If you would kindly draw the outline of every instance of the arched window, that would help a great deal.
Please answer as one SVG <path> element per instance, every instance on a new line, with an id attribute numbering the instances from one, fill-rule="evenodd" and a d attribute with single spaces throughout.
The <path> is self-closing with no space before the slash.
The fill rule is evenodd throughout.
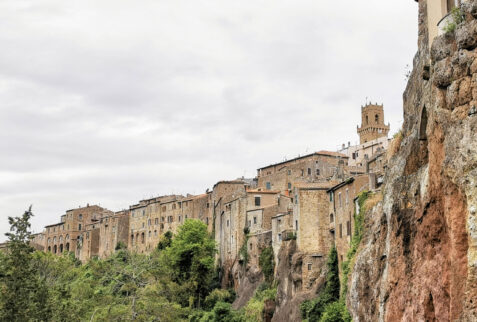
<path id="1" fill-rule="evenodd" d="M 48 238 L 48 244 L 52 243 L 51 242 L 51 238 Z"/>
<path id="2" fill-rule="evenodd" d="M 53 239 L 53 243 L 56 243 L 56 239 L 57 241 L 56 237 L 56 235 Z"/>
<path id="3" fill-rule="evenodd" d="M 330 217 L 330 222 L 331 224 L 334 220 L 334 216 L 331 212 Z"/>
<path id="4" fill-rule="evenodd" d="M 134 234 L 131 234 L 131 245 L 134 245 Z"/>
<path id="5" fill-rule="evenodd" d="M 48 246 L 48 252 L 51 252 L 51 246 Z"/>
<path id="6" fill-rule="evenodd" d="M 143 231 L 141 234 L 141 243 L 144 244 L 145 242 L 145 234 Z"/>
<path id="7" fill-rule="evenodd" d="M 54 245 L 53 249 L 53 253 L 55 253 L 56 255 L 57 251 L 57 245 Z"/>
<path id="8" fill-rule="evenodd" d="M 366 115 L 366 125 L 368 125 L 369 124 L 368 115 Z"/>
<path id="9" fill-rule="evenodd" d="M 59 252 L 62 253 L 63 251 L 63 244 L 60 244 L 59 248 Z"/>
<path id="10" fill-rule="evenodd" d="M 78 220 L 82 220 L 83 218 L 82 214 L 79 214 L 78 216 Z"/>
<path id="11" fill-rule="evenodd" d="M 59 242 L 62 242 L 63 240 L 63 236 L 60 236 L 59 238 Z"/>
<path id="12" fill-rule="evenodd" d="M 69 251 L 70 249 L 70 244 L 68 243 L 66 243 L 66 251 Z"/>
<path id="13" fill-rule="evenodd" d="M 66 235 L 66 240 L 69 240 L 69 234 Z"/>
<path id="14" fill-rule="evenodd" d="M 379 116 L 377 113 L 375 116 L 375 122 L 378 123 L 379 123 Z"/>

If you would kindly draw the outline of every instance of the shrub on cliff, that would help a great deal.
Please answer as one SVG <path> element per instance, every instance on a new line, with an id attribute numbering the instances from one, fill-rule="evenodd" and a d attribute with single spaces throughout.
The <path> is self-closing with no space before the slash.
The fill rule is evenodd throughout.
<path id="1" fill-rule="evenodd" d="M 325 307 L 323 314 L 320 319 L 319 321 L 322 322 L 351 322 L 351 317 L 343 301 L 337 301 L 329 304 Z"/>
<path id="2" fill-rule="evenodd" d="M 259 258 L 259 264 L 266 281 L 270 283 L 273 279 L 274 269 L 274 255 L 272 246 L 269 246 L 261 251 Z"/>

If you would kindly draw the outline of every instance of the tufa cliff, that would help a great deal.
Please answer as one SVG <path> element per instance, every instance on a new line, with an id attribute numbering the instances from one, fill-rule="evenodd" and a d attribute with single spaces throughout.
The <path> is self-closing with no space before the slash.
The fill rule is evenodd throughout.
<path id="1" fill-rule="evenodd" d="M 427 16 L 427 1 L 421 0 L 419 4 L 419 18 L 418 51 L 414 59 L 413 70 L 404 94 L 404 122 L 402 130 L 402 141 L 397 152 L 390 159 L 385 182 L 383 201 L 366 214 L 365 233 L 350 276 L 347 305 L 355 321 L 477 321 L 477 91 L 477 0 L 464 2 L 460 12 L 464 20 L 454 30 L 437 37 L 429 48 Z"/>

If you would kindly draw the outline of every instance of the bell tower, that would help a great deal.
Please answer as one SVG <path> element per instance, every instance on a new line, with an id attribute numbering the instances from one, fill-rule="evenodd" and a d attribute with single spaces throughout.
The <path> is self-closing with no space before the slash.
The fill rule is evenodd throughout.
<path id="1" fill-rule="evenodd" d="M 362 117 L 361 127 L 357 126 L 357 132 L 360 137 L 360 144 L 362 144 L 385 136 L 387 137 L 390 128 L 390 124 L 386 125 L 384 122 L 384 114 L 383 105 L 373 104 L 370 103 L 366 105 L 361 107 L 361 111 Z"/>

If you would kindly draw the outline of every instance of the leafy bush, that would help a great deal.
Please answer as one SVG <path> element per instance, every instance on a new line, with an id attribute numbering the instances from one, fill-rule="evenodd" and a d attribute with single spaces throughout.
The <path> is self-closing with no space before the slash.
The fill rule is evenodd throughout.
<path id="1" fill-rule="evenodd" d="M 204 308 L 207 309 L 211 309 L 219 302 L 231 303 L 233 302 L 235 298 L 235 294 L 228 290 L 222 289 L 215 289 L 205 298 L 204 303 Z"/>
<path id="2" fill-rule="evenodd" d="M 451 11 L 450 16 L 451 18 L 443 28 L 444 32 L 449 33 L 454 32 L 457 26 L 464 21 L 464 15 L 462 10 L 458 7 L 454 7 Z"/>
<path id="3" fill-rule="evenodd" d="M 270 300 L 276 300 L 277 288 L 276 286 L 270 286 L 270 284 L 265 282 L 260 285 L 257 289 L 254 295 L 247 304 L 244 309 L 245 313 L 245 317 L 246 321 L 258 321 L 256 322 L 262 321 L 262 315 L 264 307 L 265 301 Z"/>
<path id="4" fill-rule="evenodd" d="M 320 320 L 320 322 L 351 322 L 351 317 L 343 301 L 338 301 L 328 304 L 325 308 L 323 314 Z"/>
<path id="5" fill-rule="evenodd" d="M 261 251 L 259 258 L 259 264 L 266 281 L 270 283 L 273 279 L 274 269 L 274 254 L 272 246 L 269 246 Z"/>
<path id="6" fill-rule="evenodd" d="M 246 265 L 248 262 L 249 258 L 248 249 L 248 244 L 249 236 L 247 233 L 245 236 L 245 239 L 240 249 L 239 248 L 239 252 L 241 263 L 242 265 Z"/>

